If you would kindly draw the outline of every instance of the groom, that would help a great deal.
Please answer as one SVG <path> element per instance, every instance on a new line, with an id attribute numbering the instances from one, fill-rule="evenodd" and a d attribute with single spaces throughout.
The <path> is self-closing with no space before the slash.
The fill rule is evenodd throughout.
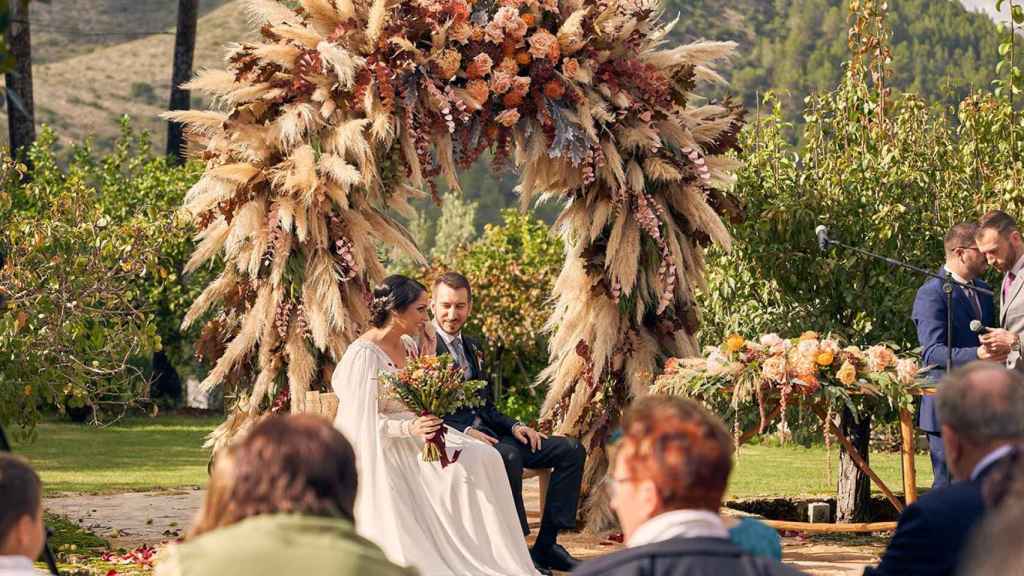
<path id="1" fill-rule="evenodd" d="M 495 447 L 503 457 L 520 523 L 525 535 L 529 532 L 522 494 L 522 469 L 542 469 L 553 468 L 539 532 L 530 553 L 537 568 L 544 572 L 548 570 L 570 571 L 579 563 L 556 540 L 559 529 L 574 528 L 584 463 L 587 454 L 577 440 L 564 437 L 548 437 L 498 411 L 494 403 L 493 390 L 489 382 L 482 392 L 485 405 L 479 408 L 466 408 L 444 418 L 446 424 Z M 469 379 L 484 379 L 480 364 L 478 344 L 460 333 L 472 310 L 471 288 L 467 279 L 459 273 L 447 272 L 435 281 L 431 305 L 437 334 L 437 354 L 451 354 Z"/>

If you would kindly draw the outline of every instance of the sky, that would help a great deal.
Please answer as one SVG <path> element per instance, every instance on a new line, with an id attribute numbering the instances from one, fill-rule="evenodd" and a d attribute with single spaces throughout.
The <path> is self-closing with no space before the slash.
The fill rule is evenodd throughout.
<path id="1" fill-rule="evenodd" d="M 960 0 L 962 5 L 969 10 L 976 11 L 983 11 L 992 16 L 996 15 L 994 0 Z M 1003 7 L 1003 14 L 1008 13 L 1008 6 L 1009 2 L 1006 2 Z"/>

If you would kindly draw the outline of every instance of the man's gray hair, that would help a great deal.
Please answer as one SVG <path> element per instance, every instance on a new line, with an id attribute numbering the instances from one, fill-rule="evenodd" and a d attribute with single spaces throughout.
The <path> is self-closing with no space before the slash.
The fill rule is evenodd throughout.
<path id="1" fill-rule="evenodd" d="M 939 383 L 937 397 L 937 408 L 940 421 L 971 441 L 984 442 L 995 440 L 1024 438 L 1024 376 L 999 364 L 978 361 L 953 370 Z"/>

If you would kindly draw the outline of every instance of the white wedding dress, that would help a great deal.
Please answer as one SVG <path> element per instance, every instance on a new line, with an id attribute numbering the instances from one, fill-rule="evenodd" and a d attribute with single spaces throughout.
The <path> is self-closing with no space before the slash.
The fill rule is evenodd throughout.
<path id="1" fill-rule="evenodd" d="M 378 382 L 380 372 L 397 370 L 387 354 L 372 342 L 357 339 L 349 346 L 332 376 L 332 387 L 340 400 L 335 425 L 355 447 L 358 473 L 358 489 L 355 507 L 356 529 L 363 536 L 378 544 L 392 561 L 417 568 L 422 576 L 519 576 L 536 574 L 519 524 L 503 462 L 496 449 L 448 427 L 445 439 L 450 456 L 455 449 L 463 450 L 458 461 L 442 469 L 439 462 L 422 462 L 423 441 L 406 433 L 414 416 L 402 402 L 392 399 Z M 409 339 L 405 340 L 408 352 L 415 354 L 415 344 Z"/>

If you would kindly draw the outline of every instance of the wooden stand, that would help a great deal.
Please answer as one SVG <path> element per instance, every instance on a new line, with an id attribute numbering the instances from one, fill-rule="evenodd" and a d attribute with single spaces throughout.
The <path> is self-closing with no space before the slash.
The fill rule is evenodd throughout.
<path id="1" fill-rule="evenodd" d="M 826 412 L 820 405 L 812 405 L 811 410 L 821 421 L 825 427 L 843 446 L 855 464 L 882 492 L 897 511 L 902 512 L 905 506 L 917 501 L 916 470 L 914 457 L 915 439 L 913 415 L 908 409 L 900 409 L 901 457 L 904 496 L 903 501 L 892 491 L 867 463 L 859 452 L 837 426 L 827 417 Z M 796 522 L 767 520 L 767 524 L 779 530 L 831 533 L 847 533 L 895 530 L 896 522 L 856 523 L 844 524 Z M 741 445 L 758 435 L 760 423 L 741 433 L 737 445 Z M 782 415 L 778 405 L 766 415 L 765 421 L 774 421 Z M 936 392 L 933 387 L 914 391 L 916 395 L 932 395 Z"/>

